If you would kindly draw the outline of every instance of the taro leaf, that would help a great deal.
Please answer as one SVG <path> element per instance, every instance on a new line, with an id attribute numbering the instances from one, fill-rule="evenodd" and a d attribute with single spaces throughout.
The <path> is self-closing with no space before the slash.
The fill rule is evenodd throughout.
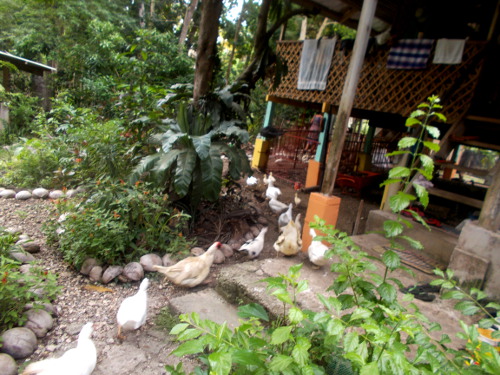
<path id="1" fill-rule="evenodd" d="M 248 142 L 249 138 L 249 135 L 247 131 L 237 126 L 235 121 L 223 121 L 217 132 L 221 133 L 227 137 L 235 136 L 240 142 L 244 143 Z"/>
<path id="2" fill-rule="evenodd" d="M 395 252 L 391 250 L 387 250 L 383 253 L 382 257 L 383 263 L 391 270 L 393 270 L 399 267 L 401 263 L 399 255 Z"/>
<path id="3" fill-rule="evenodd" d="M 390 198 L 390 207 L 393 211 L 393 212 L 397 213 L 407 208 L 410 204 L 416 197 L 410 194 L 402 192 L 403 191 L 398 191 L 397 193 Z"/>
<path id="4" fill-rule="evenodd" d="M 188 136 L 184 133 L 176 133 L 170 129 L 166 131 L 162 137 L 162 143 L 161 147 L 163 151 L 167 153 L 168 152 L 173 148 L 176 142 L 180 139 L 184 138 L 188 139 Z"/>
<path id="5" fill-rule="evenodd" d="M 415 192 L 419 200 L 419 201 L 423 206 L 425 209 L 427 206 L 429 201 L 429 197 L 427 189 L 423 186 L 416 183 L 414 183 L 412 184 L 415 190 Z"/>
<path id="6" fill-rule="evenodd" d="M 182 133 L 190 134 L 190 126 L 188 114 L 188 111 L 185 103 L 180 103 L 178 111 L 177 122 Z"/>
<path id="7" fill-rule="evenodd" d="M 152 169 L 160 158 L 162 154 L 153 154 L 142 158 L 138 165 L 136 166 L 129 179 L 131 183 L 135 183 L 140 177 L 142 174 Z"/>
<path id="8" fill-rule="evenodd" d="M 423 141 L 424 146 L 431 150 L 431 151 L 435 151 L 435 152 L 439 151 L 440 147 L 439 145 L 433 142 L 429 141 Z"/>
<path id="9" fill-rule="evenodd" d="M 232 365 L 231 357 L 231 353 L 212 352 L 208 357 L 211 369 L 210 373 L 218 375 L 225 375 L 230 373 Z"/>
<path id="10" fill-rule="evenodd" d="M 410 169 L 406 167 L 397 166 L 399 167 L 397 167 L 392 168 L 389 172 L 389 178 L 391 179 L 395 178 L 408 177 L 410 174 Z"/>
<path id="11" fill-rule="evenodd" d="M 242 318 L 249 318 L 254 317 L 265 321 L 269 321 L 269 317 L 266 311 L 263 306 L 260 305 L 255 303 L 251 303 L 240 307 L 238 309 L 238 316 Z"/>
<path id="12" fill-rule="evenodd" d="M 167 153 L 159 153 L 160 157 L 156 164 L 154 168 L 154 172 L 161 175 L 165 174 L 172 165 L 176 160 L 178 155 L 182 153 L 182 150 L 177 150 L 177 149 L 171 151 Z"/>
<path id="13" fill-rule="evenodd" d="M 221 185 L 222 181 L 221 180 L 223 164 L 219 153 L 213 147 L 210 151 L 210 156 L 205 159 L 202 159 L 200 164 L 201 166 L 202 179 L 205 192 L 204 197 L 210 201 L 214 201 L 218 199 L 220 193 Z"/>
<path id="14" fill-rule="evenodd" d="M 403 231 L 404 228 L 402 224 L 397 221 L 393 220 L 385 220 L 383 224 L 384 231 L 386 232 L 387 237 L 394 237 L 400 235 Z"/>
<path id="15" fill-rule="evenodd" d="M 208 157 L 210 151 L 211 141 L 211 134 L 209 133 L 201 136 L 192 136 L 191 139 L 193 143 L 193 145 L 200 159 L 204 159 Z"/>
<path id="16" fill-rule="evenodd" d="M 187 149 L 179 153 L 177 160 L 177 165 L 175 173 L 174 186 L 176 192 L 180 197 L 184 197 L 188 193 L 190 184 L 192 180 L 192 173 L 195 167 L 196 163 L 196 154 L 194 149 Z"/>
<path id="17" fill-rule="evenodd" d="M 411 147 L 415 145 L 417 141 L 417 139 L 413 137 L 402 137 L 398 143 L 398 148 L 402 149 Z"/>

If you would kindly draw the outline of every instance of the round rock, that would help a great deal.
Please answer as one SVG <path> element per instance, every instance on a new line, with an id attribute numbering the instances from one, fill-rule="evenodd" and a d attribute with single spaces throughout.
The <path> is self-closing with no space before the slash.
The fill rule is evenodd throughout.
<path id="1" fill-rule="evenodd" d="M 49 192 L 47 189 L 43 188 L 37 188 L 32 191 L 32 198 L 37 199 L 44 199 L 48 197 L 49 196 Z"/>
<path id="2" fill-rule="evenodd" d="M 75 197 L 79 192 L 77 192 L 79 191 L 75 189 L 71 189 L 66 191 L 66 197 L 71 198 Z"/>
<path id="3" fill-rule="evenodd" d="M 97 265 L 93 267 L 89 273 L 89 277 L 91 281 L 96 282 L 100 281 L 103 273 L 103 268 L 100 266 Z"/>
<path id="4" fill-rule="evenodd" d="M 4 375 L 16 375 L 18 374 L 17 369 L 17 365 L 15 361 L 10 355 L 2 353 L 0 353 L 0 373 Z"/>
<path id="5" fill-rule="evenodd" d="M 10 256 L 11 256 L 15 259 L 24 264 L 26 263 L 30 263 L 34 261 L 35 261 L 35 257 L 32 255 L 28 253 L 19 251 L 14 251 L 10 252 Z"/>
<path id="6" fill-rule="evenodd" d="M 257 237 L 260 232 L 259 228 L 256 226 L 254 225 L 250 227 L 250 231 L 251 231 L 254 237 Z"/>
<path id="7" fill-rule="evenodd" d="M 32 196 L 32 195 L 29 191 L 23 190 L 24 191 L 20 191 L 15 195 L 15 199 L 20 200 L 27 200 L 31 198 Z"/>
<path id="8" fill-rule="evenodd" d="M 49 193 L 49 198 L 52 199 L 58 199 L 63 197 L 64 196 L 64 192 L 60 190 L 54 190 Z"/>
<path id="9" fill-rule="evenodd" d="M 141 280 L 144 276 L 144 270 L 140 263 L 136 262 L 131 262 L 124 267 L 122 274 L 123 275 L 128 279 L 133 281 L 137 281 Z"/>
<path id="10" fill-rule="evenodd" d="M 104 272 L 101 279 L 102 283 L 107 284 L 120 275 L 123 271 L 123 267 L 121 266 L 109 266 Z"/>
<path id="11" fill-rule="evenodd" d="M 162 266 L 162 259 L 156 254 L 147 254 L 142 256 L 141 255 L 140 262 L 141 266 L 143 267 L 145 271 L 150 272 L 154 271 L 153 266 L 155 265 Z"/>
<path id="12" fill-rule="evenodd" d="M 80 273 L 84 275 L 89 275 L 89 274 L 93 267 L 97 266 L 98 265 L 98 261 L 95 259 L 93 258 L 89 258 L 84 261 L 80 270 Z"/>
<path id="13" fill-rule="evenodd" d="M 225 259 L 225 257 L 222 251 L 218 250 L 217 249 L 214 255 L 214 262 L 215 264 L 219 264 L 224 263 Z"/>
<path id="14" fill-rule="evenodd" d="M 31 309 L 26 312 L 27 320 L 25 327 L 31 329 L 35 334 L 39 338 L 45 337 L 48 331 L 53 328 L 53 319 L 50 314 L 46 311 L 42 309 Z"/>
<path id="15" fill-rule="evenodd" d="M 9 199 L 15 198 L 16 194 L 17 193 L 13 190 L 9 189 L 5 189 L 0 192 L 0 197 L 4 198 Z"/>
<path id="16" fill-rule="evenodd" d="M 234 255 L 234 251 L 232 247 L 226 244 L 223 244 L 220 249 L 226 258 L 228 258 Z"/>
<path id="17" fill-rule="evenodd" d="M 2 336 L 2 348 L 0 348 L 1 351 L 11 356 L 15 359 L 20 359 L 25 358 L 33 354 L 36 349 L 37 345 L 37 339 L 35 333 L 29 329 L 24 327 L 18 327 L 6 331 Z"/>
<path id="18" fill-rule="evenodd" d="M 27 252 L 32 254 L 34 253 L 38 253 L 40 250 L 40 246 L 38 243 L 31 241 L 27 242 L 23 242 L 21 245 L 23 249 Z"/>
<path id="19" fill-rule="evenodd" d="M 175 263 L 172 259 L 170 254 L 165 254 L 162 258 L 162 265 L 166 267 L 173 265 Z"/>

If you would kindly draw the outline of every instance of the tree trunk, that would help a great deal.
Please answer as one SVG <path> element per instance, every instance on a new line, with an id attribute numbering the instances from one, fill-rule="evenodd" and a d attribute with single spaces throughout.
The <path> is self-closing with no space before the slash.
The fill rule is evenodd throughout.
<path id="1" fill-rule="evenodd" d="M 198 4 L 198 0 L 192 0 L 187 10 L 184 18 L 183 25 L 179 39 L 179 44 L 178 42 L 179 50 L 180 51 L 181 51 L 185 43 L 186 38 L 193 15 L 196 9 Z"/>
<path id="2" fill-rule="evenodd" d="M 139 20 L 140 26 L 141 28 L 145 28 L 146 24 L 145 23 L 145 6 L 144 1 L 141 1 L 139 5 Z"/>
<path id="3" fill-rule="evenodd" d="M 327 26 L 332 23 L 327 17 L 325 17 L 317 33 L 316 38 L 317 39 L 321 38 L 324 31 L 326 27 Z"/>
<path id="4" fill-rule="evenodd" d="M 209 92 L 213 80 L 216 51 L 216 44 L 218 35 L 219 21 L 222 9 L 222 0 L 204 0 L 202 4 L 202 13 L 199 33 L 194 83 L 193 96 L 194 102 L 197 103 L 200 98 Z"/>
<path id="5" fill-rule="evenodd" d="M 226 85 L 228 85 L 232 66 L 232 62 L 234 58 L 234 55 L 237 41 L 238 41 L 239 34 L 241 26 L 242 19 L 244 14 L 245 4 L 245 0 L 244 0 L 242 6 L 239 17 L 237 23 L 230 56 L 228 63 L 228 66 L 226 74 Z"/>

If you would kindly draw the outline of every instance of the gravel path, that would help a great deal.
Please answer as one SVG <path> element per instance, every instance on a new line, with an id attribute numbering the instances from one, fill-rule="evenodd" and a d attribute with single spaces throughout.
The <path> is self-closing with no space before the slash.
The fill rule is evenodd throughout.
<path id="1" fill-rule="evenodd" d="M 167 332 L 159 329 L 155 324 L 156 317 L 162 308 L 167 305 L 169 298 L 185 294 L 186 290 L 164 283 L 156 273 L 147 273 L 151 281 L 148 291 L 148 316 L 146 325 L 138 332 L 129 332 L 123 344 L 116 339 L 116 313 L 121 302 L 124 298 L 136 293 L 139 284 L 110 283 L 105 287 L 112 291 L 99 291 L 92 289 L 90 281 L 66 263 L 55 249 L 47 245 L 41 225 L 55 213 L 54 204 L 49 200 L 35 200 L 21 201 L 13 199 L 0 199 L 0 227 L 17 227 L 41 246 L 41 251 L 34 255 L 40 263 L 42 267 L 56 273 L 62 289 L 54 303 L 57 313 L 54 327 L 45 338 L 40 339 L 36 352 L 25 361 L 33 361 L 48 357 L 59 356 L 66 350 L 75 346 L 77 335 L 82 325 L 87 322 L 94 322 L 94 332 L 92 337 L 96 345 L 98 353 L 98 363 L 93 375 L 134 374 L 149 375 L 166 374 L 164 368 L 165 364 L 175 364 L 180 360 L 168 354 L 178 345 L 172 341 Z M 342 200 L 337 227 L 350 234 L 359 204 L 359 200 L 350 196 L 342 196 Z M 266 237 L 266 247 L 260 257 L 276 256 L 272 246 L 277 236 L 276 225 L 274 225 L 273 232 Z M 363 230 L 368 211 L 377 207 L 375 204 L 365 203 L 359 233 Z M 281 186 L 283 193 L 284 201 L 293 199 L 293 186 Z M 194 360 L 183 359 L 185 369 L 191 371 L 194 366 Z M 304 215 L 308 196 L 301 193 L 302 202 L 301 206 Z M 215 266 L 211 276 L 211 286 L 214 282 L 214 275 L 223 265 Z M 240 257 L 231 258 L 230 263 L 242 261 Z M 24 361 L 18 361 L 19 366 L 23 366 Z M 207 286 L 199 286 L 196 291 Z"/>

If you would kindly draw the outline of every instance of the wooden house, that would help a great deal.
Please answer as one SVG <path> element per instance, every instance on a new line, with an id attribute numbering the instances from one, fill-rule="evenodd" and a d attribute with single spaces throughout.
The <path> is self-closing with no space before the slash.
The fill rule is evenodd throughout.
<path id="1" fill-rule="evenodd" d="M 314 159 L 309 161 L 307 186 L 319 186 L 322 196 L 320 206 L 325 204 L 324 197 L 331 197 L 342 161 L 342 152 L 348 128 L 348 120 L 352 116 L 369 120 L 372 127 L 404 128 L 404 121 L 417 105 L 433 94 L 441 97 L 447 123 L 441 126 L 440 152 L 434 156 L 440 168 L 446 168 L 445 176 L 454 170 L 468 170 L 455 164 L 453 151 L 461 144 L 489 150 L 500 151 L 500 29 L 498 25 L 500 1 L 494 0 L 464 1 L 394 0 L 294 0 L 297 4 L 312 9 L 334 20 L 357 28 L 357 36 L 352 49 L 341 48 L 341 43 L 336 43 L 324 90 L 298 90 L 298 83 L 303 41 L 283 41 L 278 43 L 277 54 L 286 63 L 288 71 L 279 85 L 268 92 L 268 109 L 264 126 L 271 125 L 273 108 L 277 103 L 322 109 L 326 121 Z M 489 175 L 489 184 L 484 199 L 471 198 L 465 193 L 457 193 L 444 188 L 430 188 L 430 196 L 467 204 L 481 211 L 478 221 L 469 223 L 447 253 L 439 255 L 457 274 L 462 281 L 468 280 L 484 286 L 489 293 L 500 298 L 500 228 L 500 162 L 489 171 L 470 171 Z M 391 48 L 399 39 L 456 39 L 465 40 L 460 61 L 447 64 L 432 63 L 432 57 L 435 53 L 436 43 L 432 44 L 427 65 L 420 69 L 388 69 L 387 63 Z M 391 34 L 388 43 L 372 50 L 368 49 L 370 38 L 389 29 Z M 265 160 L 265 139 L 257 139 L 253 166 L 260 167 Z M 369 170 L 369 165 L 358 166 L 358 171 Z M 303 234 L 307 238 L 308 226 L 307 216 Z"/>

